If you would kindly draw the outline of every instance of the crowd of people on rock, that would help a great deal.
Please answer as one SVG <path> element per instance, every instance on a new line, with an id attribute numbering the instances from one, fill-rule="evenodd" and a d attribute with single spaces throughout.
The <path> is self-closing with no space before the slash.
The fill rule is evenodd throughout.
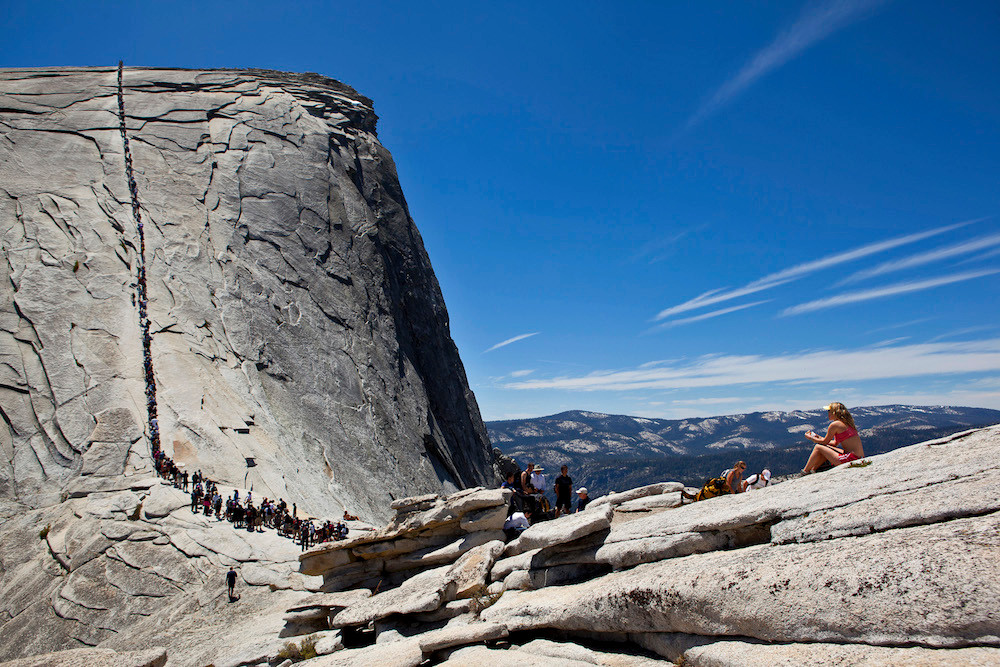
<path id="1" fill-rule="evenodd" d="M 508 517 L 504 526 L 505 533 L 512 538 L 536 522 L 557 518 L 562 515 L 572 513 L 573 480 L 568 473 L 568 466 L 563 465 L 553 483 L 556 506 L 552 507 L 547 496 L 548 484 L 542 466 L 530 462 L 524 471 L 509 471 L 501 487 L 512 489 L 513 493 L 508 510 Z M 576 512 L 584 510 L 590 501 L 586 487 L 581 487 L 576 492 L 578 497 Z"/>
<path id="2" fill-rule="evenodd" d="M 824 407 L 830 422 L 825 436 L 821 436 L 811 430 L 804 434 L 805 438 L 814 443 L 813 449 L 801 474 L 810 474 L 855 461 L 859 461 L 864 458 L 862 443 L 852 416 L 843 403 L 835 402 Z M 742 476 L 748 466 L 744 461 L 737 461 L 733 467 L 722 472 L 720 476 L 708 480 L 696 495 L 682 490 L 682 498 L 693 501 L 706 499 L 720 495 L 742 493 L 763 488 L 769 485 L 771 480 L 771 472 L 766 468 L 744 480 Z"/>
<path id="3" fill-rule="evenodd" d="M 555 506 L 551 507 L 546 494 L 548 484 L 542 467 L 530 462 L 524 471 L 510 471 L 501 486 L 514 491 L 508 511 L 508 518 L 503 530 L 512 538 L 536 522 L 554 518 L 572 512 L 573 483 L 568 474 L 568 466 L 562 466 L 560 476 L 554 480 Z M 835 402 L 824 407 L 830 424 L 824 437 L 811 430 L 804 434 L 805 438 L 815 444 L 801 474 L 808 474 L 864 459 L 862 443 L 852 416 L 843 403 Z M 681 490 L 682 500 L 696 501 L 727 494 L 736 494 L 763 489 L 771 484 L 772 474 L 768 467 L 743 479 L 748 465 L 743 461 L 737 461 L 734 466 L 707 481 L 696 494 Z M 585 487 L 576 491 L 578 498 L 576 512 L 582 511 L 590 500 Z"/>
<path id="4" fill-rule="evenodd" d="M 291 509 L 283 499 L 276 500 L 265 498 L 255 506 L 251 491 L 241 498 L 239 490 L 234 490 L 231 497 L 223 497 L 216 482 L 207 478 L 198 470 L 191 476 L 158 448 L 154 453 L 154 466 L 158 475 L 177 488 L 191 494 L 191 512 L 230 522 L 237 529 L 244 529 L 250 532 L 263 532 L 265 528 L 275 529 L 279 535 L 293 539 L 305 550 L 317 544 L 333 540 L 341 540 L 347 537 L 349 529 L 342 521 L 315 521 L 311 519 L 298 517 L 296 504 L 292 502 Z M 357 520 L 345 511 L 344 520 Z"/>

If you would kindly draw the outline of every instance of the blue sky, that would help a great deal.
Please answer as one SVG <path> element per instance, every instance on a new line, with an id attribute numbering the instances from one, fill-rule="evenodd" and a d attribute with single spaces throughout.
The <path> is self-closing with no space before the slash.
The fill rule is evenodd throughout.
<path id="1" fill-rule="evenodd" d="M 126 64 L 191 67 L 259 67 L 320 72 L 348 83 L 375 100 L 381 140 L 395 156 L 403 188 L 443 289 L 456 341 L 485 419 L 544 415 L 572 408 L 666 418 L 809 407 L 839 399 L 849 405 L 903 403 L 1000 407 L 1000 19 L 996 2 L 827 1 L 812 2 L 616 3 L 54 3 L 4 2 L 5 42 L 0 47 L 2 66 Z"/>

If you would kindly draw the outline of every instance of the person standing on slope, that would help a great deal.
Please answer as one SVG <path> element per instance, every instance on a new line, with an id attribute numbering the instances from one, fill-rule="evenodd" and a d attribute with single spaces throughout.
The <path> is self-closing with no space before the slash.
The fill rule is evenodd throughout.
<path id="1" fill-rule="evenodd" d="M 556 496 L 556 501 L 555 508 L 557 518 L 562 513 L 570 514 L 571 510 L 572 484 L 572 479 L 568 474 L 568 467 L 564 465 L 560 469 L 561 474 L 555 479 L 554 485 Z"/>
<path id="2" fill-rule="evenodd" d="M 813 473 L 827 461 L 833 466 L 838 466 L 848 462 L 865 458 L 861 440 L 852 417 L 844 404 L 835 402 L 823 407 L 827 410 L 830 423 L 826 435 L 822 438 L 812 431 L 805 433 L 806 439 L 816 443 L 802 473 Z"/>
<path id="3" fill-rule="evenodd" d="M 230 603 L 236 599 L 235 592 L 235 586 L 237 578 L 237 574 L 234 568 L 232 566 L 227 573 L 226 577 L 228 589 L 228 594 Z"/>

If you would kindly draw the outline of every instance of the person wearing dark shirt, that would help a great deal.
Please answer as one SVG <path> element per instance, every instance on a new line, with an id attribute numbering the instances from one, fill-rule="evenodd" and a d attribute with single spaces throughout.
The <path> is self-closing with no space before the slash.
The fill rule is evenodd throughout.
<path id="1" fill-rule="evenodd" d="M 577 507 L 577 512 L 583 511 L 589 503 L 590 501 L 586 487 L 581 487 L 577 492 L 579 497 Z"/>
<path id="2" fill-rule="evenodd" d="M 229 601 L 233 601 L 235 598 L 235 587 L 237 576 L 236 571 L 231 567 L 226 576 L 228 588 Z"/>
<path id="3" fill-rule="evenodd" d="M 556 495 L 555 509 L 557 518 L 564 512 L 567 514 L 571 513 L 572 479 L 568 475 L 568 467 L 564 465 L 560 469 L 561 474 L 554 480 L 554 487 Z"/>

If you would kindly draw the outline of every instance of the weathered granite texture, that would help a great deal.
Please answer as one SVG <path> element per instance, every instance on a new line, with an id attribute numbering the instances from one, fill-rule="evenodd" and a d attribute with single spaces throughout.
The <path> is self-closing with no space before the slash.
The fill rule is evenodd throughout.
<path id="1" fill-rule="evenodd" d="M 386 650 L 447 664 L 654 664 L 663 659 L 701 666 L 757 664 L 990 664 L 1000 661 L 1000 619 L 994 602 L 1000 594 L 1000 487 L 993 477 L 992 454 L 1000 441 L 1000 426 L 907 447 L 869 459 L 865 467 L 842 467 L 745 494 L 680 506 L 679 485 L 663 483 L 610 496 L 583 512 L 534 525 L 502 549 L 499 543 L 448 556 L 456 564 L 411 575 L 397 587 L 331 612 L 328 624 L 344 633 L 372 630 L 371 640 Z M 445 498 L 415 498 L 397 502 L 400 515 L 385 529 L 351 543 L 314 549 L 300 557 L 303 572 L 326 575 L 325 585 L 365 575 L 359 559 L 387 557 L 384 568 L 421 550 L 423 531 L 452 531 L 458 509 L 491 492 L 465 492 Z M 474 593 L 467 606 L 456 599 L 455 574 L 488 548 L 491 553 L 475 571 Z M 367 659 L 358 649 L 332 652 L 324 664 Z M 605 654 L 583 647 L 591 642 L 619 645 L 620 650 Z M 537 637 L 568 639 L 567 643 L 538 642 Z"/>
<path id="2" fill-rule="evenodd" d="M 1000 595 L 1000 486 L 995 483 L 992 456 L 1000 442 L 1000 426 L 876 455 L 865 468 L 843 467 L 740 495 L 677 506 L 674 485 L 621 503 L 605 502 L 584 512 L 541 523 L 504 545 L 490 517 L 505 514 L 510 491 L 473 488 L 445 496 L 425 495 L 394 501 L 395 517 L 383 528 L 306 551 L 269 531 L 252 534 L 190 512 L 175 491 L 154 480 L 117 478 L 120 487 L 75 497 L 55 506 L 30 511 L 0 498 L 0 659 L 39 655 L 84 644 L 121 652 L 164 646 L 171 665 L 277 665 L 287 641 L 298 645 L 311 635 L 321 656 L 303 665 L 420 664 L 644 665 L 681 660 L 692 666 L 863 664 L 1000 664 L 1000 623 L 995 602 Z M 223 575 L 231 563 L 239 569 L 239 602 L 227 602 Z M 642 512 L 627 506 L 642 501 Z"/>
<path id="3" fill-rule="evenodd" d="M 245 456 L 257 459 L 248 477 L 256 493 L 288 500 L 315 514 L 340 514 L 345 508 L 367 520 L 385 520 L 392 498 L 492 483 L 495 475 L 486 433 L 450 332 L 441 292 L 402 193 L 390 154 L 377 140 L 372 102 L 346 85 L 318 75 L 255 70 L 124 69 L 124 108 L 145 230 L 148 299 L 160 432 L 167 455 L 214 478 L 243 487 Z M 58 501 L 66 484 L 80 491 L 78 474 L 90 478 L 148 470 L 143 369 L 135 290 L 138 240 L 125 178 L 117 111 L 117 72 L 113 67 L 0 70 L 0 267 L 9 276 L 0 286 L 0 495 L 37 508 Z M 119 428 L 99 428 L 99 418 L 110 409 L 108 423 Z M 88 478 L 85 492 L 103 484 Z"/>

